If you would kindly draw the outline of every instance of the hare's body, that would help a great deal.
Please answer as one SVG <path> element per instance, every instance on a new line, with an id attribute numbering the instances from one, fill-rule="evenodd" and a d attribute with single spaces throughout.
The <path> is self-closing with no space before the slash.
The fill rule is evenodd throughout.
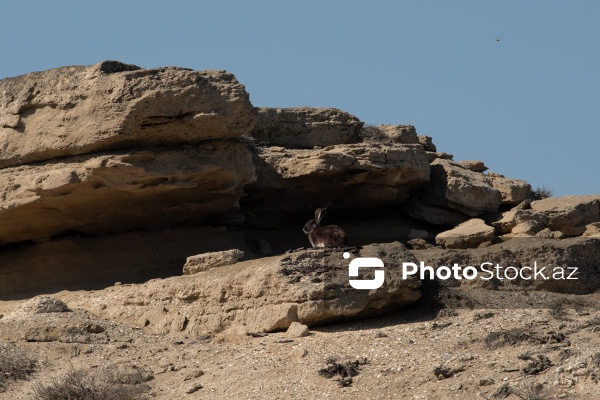
<path id="1" fill-rule="evenodd" d="M 336 225 L 320 226 L 320 222 L 324 215 L 327 208 L 320 209 L 320 208 L 315 211 L 315 219 L 307 222 L 304 227 L 303 230 L 308 236 L 310 242 L 313 247 L 318 247 L 322 248 L 327 247 L 336 247 L 345 246 L 347 239 L 347 235 L 343 229 Z"/>

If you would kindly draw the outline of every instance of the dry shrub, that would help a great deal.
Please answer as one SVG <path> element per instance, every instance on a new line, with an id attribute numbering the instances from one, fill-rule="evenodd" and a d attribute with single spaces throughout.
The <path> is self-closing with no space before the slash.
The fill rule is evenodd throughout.
<path id="1" fill-rule="evenodd" d="M 552 197 L 554 193 L 553 189 L 545 187 L 543 184 L 542 186 L 537 188 L 533 190 L 533 199 L 536 200 L 540 200 Z"/>
<path id="2" fill-rule="evenodd" d="M 533 355 L 527 354 L 522 354 L 517 357 L 521 360 L 530 361 L 523 369 L 524 374 L 529 375 L 535 375 L 540 373 L 551 367 L 553 364 L 549 358 L 542 354 L 537 354 Z"/>
<path id="3" fill-rule="evenodd" d="M 34 390 L 36 400 L 62 400 L 66 399 L 73 400 L 132 400 L 141 399 L 144 393 L 149 389 L 147 385 L 141 383 L 141 380 L 135 380 L 123 379 L 107 371 L 100 371 L 90 372 L 82 370 L 72 370 L 64 376 L 47 385 L 38 384 Z"/>
<path id="4" fill-rule="evenodd" d="M 35 370 L 36 361 L 27 354 L 26 352 L 14 345 L 0 345 L 0 392 L 4 390 L 9 381 L 24 380 Z"/>
<path id="5" fill-rule="evenodd" d="M 336 358 L 330 357 L 326 359 L 327 366 L 318 371 L 319 375 L 323 376 L 330 379 L 337 375 L 341 376 L 336 380 L 341 387 L 351 386 L 353 381 L 353 377 L 357 376 L 359 373 L 360 366 L 367 364 L 368 360 L 364 357 L 359 360 L 349 361 L 342 363 L 337 362 Z"/>

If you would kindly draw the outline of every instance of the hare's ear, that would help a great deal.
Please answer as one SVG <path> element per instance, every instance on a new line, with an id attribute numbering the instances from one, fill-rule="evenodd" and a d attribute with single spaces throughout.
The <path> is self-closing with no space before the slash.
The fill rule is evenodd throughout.
<path id="1" fill-rule="evenodd" d="M 316 222 L 320 222 L 325 215 L 327 209 L 325 208 L 318 208 L 315 213 L 315 219 L 318 221 Z"/>

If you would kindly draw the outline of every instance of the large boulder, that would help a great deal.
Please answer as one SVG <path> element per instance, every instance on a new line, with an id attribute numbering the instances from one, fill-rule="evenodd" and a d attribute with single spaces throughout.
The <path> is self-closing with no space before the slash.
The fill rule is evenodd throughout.
<path id="1" fill-rule="evenodd" d="M 516 205 L 528 199 L 533 199 L 533 192 L 530 184 L 523 180 L 507 178 L 499 174 L 487 174 L 487 178 L 491 183 L 492 187 L 500 192 L 502 197 L 502 204 Z"/>
<path id="2" fill-rule="evenodd" d="M 0 80 L 0 168 L 88 153 L 125 148 L 194 143 L 211 139 L 237 138 L 251 131 L 256 121 L 255 111 L 244 88 L 231 73 L 224 71 L 197 71 L 174 67 L 143 69 L 113 61 L 108 61 L 87 67 L 77 66 L 61 68 Z"/>
<path id="3" fill-rule="evenodd" d="M 436 244 L 448 248 L 462 249 L 467 248 L 474 248 L 485 242 L 489 242 L 493 240 L 495 231 L 493 227 L 487 225 L 483 220 L 476 218 L 467 221 L 450 230 L 439 233 L 436 237 Z"/>
<path id="4" fill-rule="evenodd" d="M 391 139 L 392 142 L 402 144 L 419 144 L 420 140 L 413 125 L 395 125 L 383 124 L 375 127 L 380 130 L 387 138 Z"/>
<path id="5" fill-rule="evenodd" d="M 496 212 L 502 202 L 502 194 L 492 186 L 491 182 L 482 174 L 470 170 L 459 164 L 452 161 L 438 158 L 431 163 L 431 180 L 423 189 L 423 198 L 430 205 L 441 207 L 447 207 L 473 217 L 486 212 Z"/>
<path id="6" fill-rule="evenodd" d="M 401 243 L 367 245 L 358 255 L 365 257 L 379 257 L 385 264 L 385 282 L 381 288 L 372 290 L 360 290 L 350 287 L 348 280 L 348 261 L 339 251 L 312 250 L 242 262 L 205 271 L 192 275 L 152 281 L 138 286 L 118 287 L 94 293 L 94 303 L 69 301 L 70 306 L 83 308 L 96 315 L 119 319 L 142 326 L 157 333 L 184 332 L 190 335 L 197 335 L 231 330 L 251 332 L 264 332 L 288 329 L 295 321 L 311 327 L 333 321 L 378 315 L 385 311 L 394 310 L 410 305 L 420 298 L 420 281 L 414 278 L 403 280 L 401 276 L 401 262 L 417 262 Z"/>
<path id="7" fill-rule="evenodd" d="M 258 142 L 267 142 L 272 145 L 293 148 L 311 148 L 315 146 L 328 146 L 356 142 L 358 138 L 358 134 L 363 125 L 355 116 L 340 110 L 332 108 L 313 108 L 304 107 L 300 108 L 257 108 L 258 118 L 257 124 L 251 134 Z"/>
<path id="8" fill-rule="evenodd" d="M 554 197 L 532 202 L 531 205 L 531 212 L 537 215 L 540 220 L 549 228 L 553 230 L 559 230 L 566 235 L 579 235 L 585 231 L 586 225 L 595 222 L 600 222 L 600 195 L 591 195 L 587 196 L 572 196 Z"/>
<path id="9" fill-rule="evenodd" d="M 589 195 L 587 196 L 566 196 L 549 198 L 532 202 L 525 207 L 517 207 L 503 214 L 500 220 L 493 224 L 501 234 L 511 233 L 515 227 L 522 223 L 529 221 L 533 221 L 553 231 L 558 231 L 567 236 L 578 236 L 584 233 L 588 224 L 600 222 L 600 195 Z"/>
<path id="10" fill-rule="evenodd" d="M 545 290 L 558 293 L 581 294 L 595 293 L 600 286 L 600 238 L 568 238 L 561 240 L 527 237 L 525 238 L 514 238 L 505 242 L 482 248 L 462 250 L 438 248 L 412 251 L 416 258 L 423 263 L 436 269 L 442 266 L 452 266 L 456 263 L 461 267 L 472 266 L 479 270 L 480 278 L 473 280 L 464 279 L 458 280 L 452 278 L 438 282 L 446 286 L 463 286 L 468 289 L 467 296 L 475 294 L 472 290 L 478 286 L 494 289 L 481 297 L 482 301 L 478 306 L 484 308 L 521 308 L 534 302 L 537 308 L 550 308 L 557 305 L 550 303 L 551 297 L 542 296 L 537 290 Z M 488 297 L 493 295 L 493 291 L 499 291 L 500 297 L 507 296 L 496 305 Z M 481 268 L 485 262 L 484 268 L 492 272 L 492 276 Z M 533 267 L 537 267 L 538 275 L 534 274 Z M 520 292 L 518 296 L 512 296 L 514 292 Z"/>
<path id="11" fill-rule="evenodd" d="M 182 149 L 165 149 L 85 155 L 51 161 L 39 164 L 11 167 L 0 170 L 0 242 L 19 242 L 50 237 L 63 233 L 96 234 L 147 228 L 157 228 L 231 212 L 237 208 L 245 185 L 255 180 L 255 169 L 250 151 L 241 143 L 212 142 L 201 146 Z"/>
<path id="12" fill-rule="evenodd" d="M 191 275 L 203 271 L 227 265 L 231 265 L 236 263 L 244 256 L 244 252 L 238 249 L 233 249 L 217 252 L 209 252 L 187 257 L 186 262 L 183 268 L 183 275 Z"/>
<path id="13" fill-rule="evenodd" d="M 251 217 L 256 224 L 267 227 L 270 223 L 285 224 L 287 218 L 298 212 L 313 213 L 315 208 L 333 203 L 337 209 L 373 208 L 399 204 L 406 199 L 411 189 L 422 185 L 429 180 L 429 163 L 421 145 L 410 145 L 366 143 L 356 143 L 317 149 L 289 149 L 281 147 L 263 147 L 257 149 L 257 181 L 247 187 L 248 195 L 241 203 L 253 213 Z"/>

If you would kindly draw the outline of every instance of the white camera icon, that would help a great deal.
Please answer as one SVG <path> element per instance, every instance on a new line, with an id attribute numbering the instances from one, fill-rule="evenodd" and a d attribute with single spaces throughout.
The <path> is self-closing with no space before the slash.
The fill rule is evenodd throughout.
<path id="1" fill-rule="evenodd" d="M 385 279 L 384 264 L 381 259 L 373 257 L 359 257 L 352 260 L 349 265 L 349 277 L 358 277 L 359 268 L 379 268 L 374 271 L 374 279 L 362 280 L 364 279 L 350 279 L 349 284 L 356 289 L 371 290 L 380 288 L 383 284 Z M 346 252 L 342 255 L 346 259 L 350 258 L 350 254 Z"/>

